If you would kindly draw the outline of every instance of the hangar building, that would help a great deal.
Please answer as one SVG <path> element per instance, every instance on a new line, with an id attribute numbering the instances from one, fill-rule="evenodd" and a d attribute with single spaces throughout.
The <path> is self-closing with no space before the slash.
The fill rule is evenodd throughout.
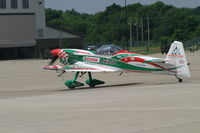
<path id="1" fill-rule="evenodd" d="M 82 43 L 82 35 L 69 31 L 49 26 L 46 26 L 45 17 L 45 6 L 44 0 L 0 0 L 0 59 L 20 59 L 37 57 L 42 55 L 45 50 L 49 50 L 55 48 L 62 47 L 65 40 L 67 40 L 69 44 L 68 48 L 69 47 L 81 47 Z"/>

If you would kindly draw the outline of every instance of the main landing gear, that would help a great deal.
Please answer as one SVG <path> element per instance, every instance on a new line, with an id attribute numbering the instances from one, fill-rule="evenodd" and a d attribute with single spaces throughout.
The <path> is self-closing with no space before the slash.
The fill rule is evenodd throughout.
<path id="1" fill-rule="evenodd" d="M 71 80 L 65 81 L 65 85 L 70 89 L 74 89 L 76 87 L 84 86 L 84 84 L 80 82 L 76 81 L 78 77 L 80 72 L 76 72 L 76 73 L 73 80 Z M 95 79 L 93 79 L 92 76 L 91 72 L 88 72 L 89 79 L 85 81 L 86 83 L 87 84 L 91 87 L 95 87 L 97 85 L 103 84 L 106 82 Z"/>
<path id="2" fill-rule="evenodd" d="M 176 75 L 175 76 L 181 84 L 182 81 L 183 83 L 183 80 L 179 77 Z"/>

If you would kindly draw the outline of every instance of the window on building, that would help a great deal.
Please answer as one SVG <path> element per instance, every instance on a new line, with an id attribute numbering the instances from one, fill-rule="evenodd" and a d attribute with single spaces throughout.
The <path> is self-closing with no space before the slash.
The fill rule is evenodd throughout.
<path id="1" fill-rule="evenodd" d="M 18 8 L 18 4 L 17 0 L 11 0 L 11 8 Z"/>
<path id="2" fill-rule="evenodd" d="M 25 8 L 29 8 L 29 0 L 22 0 L 22 7 Z"/>
<path id="3" fill-rule="evenodd" d="M 44 37 L 44 34 L 43 29 L 39 29 L 37 30 L 38 32 L 38 37 Z"/>
<path id="4" fill-rule="evenodd" d="M 0 9 L 6 8 L 6 0 L 0 0 Z"/>

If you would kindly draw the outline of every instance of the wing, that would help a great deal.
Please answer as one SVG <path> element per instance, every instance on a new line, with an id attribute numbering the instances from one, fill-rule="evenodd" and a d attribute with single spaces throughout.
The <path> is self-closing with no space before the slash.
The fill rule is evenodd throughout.
<path id="1" fill-rule="evenodd" d="M 59 65 L 56 65 L 52 66 L 44 66 L 41 68 L 48 70 L 61 70 L 62 71 L 64 67 Z"/>
<path id="2" fill-rule="evenodd" d="M 83 72 L 112 72 L 117 71 L 119 70 L 113 67 L 109 67 L 104 65 L 93 64 L 82 62 L 78 62 L 72 65 L 68 65 L 62 66 L 58 65 L 54 66 L 45 66 L 42 68 L 49 70 L 57 70 L 69 72 L 78 72 L 76 71 Z"/>

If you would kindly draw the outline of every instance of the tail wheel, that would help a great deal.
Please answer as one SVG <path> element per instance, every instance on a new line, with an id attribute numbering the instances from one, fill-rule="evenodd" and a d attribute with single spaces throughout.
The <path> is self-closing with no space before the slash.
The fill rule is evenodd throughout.
<path id="1" fill-rule="evenodd" d="M 178 79 L 180 83 L 184 81 L 182 79 Z"/>

